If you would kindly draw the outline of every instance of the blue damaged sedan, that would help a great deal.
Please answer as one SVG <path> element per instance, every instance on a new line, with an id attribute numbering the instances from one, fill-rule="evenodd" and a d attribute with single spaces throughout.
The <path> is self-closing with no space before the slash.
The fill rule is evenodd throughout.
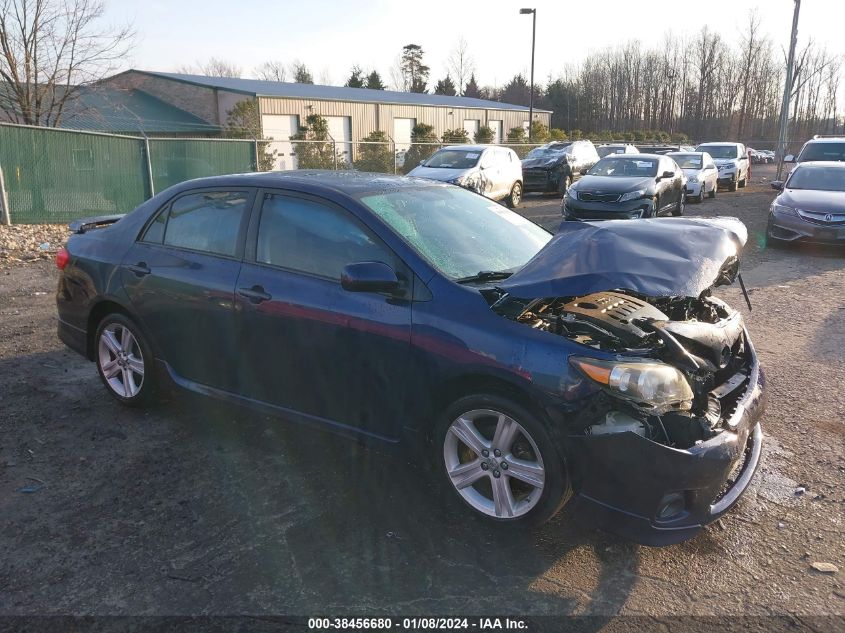
<path id="1" fill-rule="evenodd" d="M 403 448 L 427 463 L 449 502 L 491 522 L 533 525 L 550 519 L 569 501 L 577 502 L 579 514 L 640 543 L 661 545 L 688 539 L 731 508 L 750 483 L 761 457 L 764 375 L 740 313 L 713 295 L 713 288 L 736 280 L 746 227 L 734 219 L 649 219 L 638 222 L 568 223 L 554 236 L 516 213 L 460 187 L 420 179 L 360 173 L 303 171 L 222 176 L 185 182 L 160 193 L 126 215 L 83 219 L 70 224 L 73 234 L 58 255 L 58 334 L 62 341 L 94 363 L 106 390 L 123 406 L 145 406 L 164 389 L 182 389 L 358 439 Z"/>

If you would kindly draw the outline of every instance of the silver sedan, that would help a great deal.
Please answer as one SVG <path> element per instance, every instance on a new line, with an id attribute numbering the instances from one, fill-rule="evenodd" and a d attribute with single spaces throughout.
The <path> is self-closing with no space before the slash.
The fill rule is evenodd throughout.
<path id="1" fill-rule="evenodd" d="M 686 196 L 693 201 L 701 203 L 706 195 L 712 198 L 716 198 L 718 181 L 718 170 L 711 156 L 706 152 L 671 152 L 666 155 L 673 158 L 683 171 L 686 178 Z"/>

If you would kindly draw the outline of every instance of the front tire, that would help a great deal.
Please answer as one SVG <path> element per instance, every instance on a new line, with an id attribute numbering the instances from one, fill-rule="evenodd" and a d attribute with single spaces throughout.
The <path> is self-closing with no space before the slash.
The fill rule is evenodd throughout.
<path id="1" fill-rule="evenodd" d="M 506 203 L 508 207 L 512 209 L 517 207 L 521 201 L 522 197 L 522 184 L 518 181 L 514 183 L 508 196 L 506 199 Z"/>
<path id="2" fill-rule="evenodd" d="M 694 200 L 698 204 L 702 203 L 704 201 L 705 197 L 705 192 L 706 184 L 702 182 L 698 196 L 696 196 Z"/>
<path id="3" fill-rule="evenodd" d="M 565 195 L 572 183 L 571 176 L 567 175 L 561 175 L 560 181 L 558 189 L 561 196 L 565 196 Z"/>
<path id="4" fill-rule="evenodd" d="M 728 189 L 732 192 L 736 192 L 738 188 L 738 180 L 734 179 L 734 180 L 730 182 Z"/>
<path id="5" fill-rule="evenodd" d="M 710 199 L 715 199 L 717 194 L 718 184 L 718 182 L 715 182 L 713 188 L 708 195 Z"/>
<path id="6" fill-rule="evenodd" d="M 95 337 L 95 358 L 99 375 L 110 394 L 124 406 L 139 407 L 147 404 L 154 390 L 153 357 L 150 347 L 137 325 L 125 315 L 118 313 L 112 313 L 104 318 L 98 326 Z"/>
<path id="7" fill-rule="evenodd" d="M 547 521 L 559 511 L 569 497 L 570 491 L 563 461 L 542 424 L 532 413 L 511 400 L 496 395 L 480 394 L 461 398 L 448 407 L 437 424 L 435 445 L 439 476 L 448 497 L 468 509 L 478 518 L 495 523 L 517 523 L 521 525 L 538 525 Z"/>
<path id="8" fill-rule="evenodd" d="M 672 210 L 672 214 L 674 217 L 678 217 L 682 216 L 684 212 L 685 205 L 686 195 L 682 192 L 675 207 Z"/>

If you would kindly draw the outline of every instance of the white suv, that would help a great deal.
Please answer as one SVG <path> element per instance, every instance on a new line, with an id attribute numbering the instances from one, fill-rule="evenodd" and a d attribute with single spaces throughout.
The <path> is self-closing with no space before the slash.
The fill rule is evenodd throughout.
<path id="1" fill-rule="evenodd" d="M 409 172 L 408 175 L 446 182 L 460 186 L 495 200 L 504 200 L 511 209 L 518 205 L 521 200 L 523 192 L 522 162 L 514 151 L 505 147 L 482 145 L 456 145 L 442 148 Z"/>
<path id="2" fill-rule="evenodd" d="M 695 152 L 706 152 L 712 157 L 718 169 L 718 184 L 726 186 L 732 191 L 745 187 L 748 181 L 750 164 L 746 147 L 743 143 L 729 142 L 707 142 L 699 145 L 695 148 Z"/>

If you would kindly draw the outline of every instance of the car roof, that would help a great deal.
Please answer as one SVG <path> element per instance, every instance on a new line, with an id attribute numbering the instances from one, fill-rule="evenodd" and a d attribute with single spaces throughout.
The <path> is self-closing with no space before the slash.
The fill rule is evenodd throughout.
<path id="1" fill-rule="evenodd" d="M 828 167 L 840 169 L 845 170 L 845 162 L 841 161 L 824 161 L 819 160 L 815 161 L 804 161 L 796 165 L 795 169 L 807 167 L 812 167 L 816 166 L 821 167 Z"/>
<path id="2" fill-rule="evenodd" d="M 714 141 L 712 142 L 707 142 L 698 144 L 698 147 L 705 146 L 728 145 L 743 145 L 743 143 L 732 141 Z"/>
<path id="3" fill-rule="evenodd" d="M 302 187 L 314 192 L 330 190 L 350 195 L 357 195 L 388 190 L 407 189 L 445 185 L 421 178 L 388 174 L 347 170 L 292 170 L 288 171 L 257 172 L 205 177 L 186 181 L 175 186 L 174 189 L 186 190 L 199 188 L 226 187 Z"/>
<path id="4" fill-rule="evenodd" d="M 685 155 L 694 155 L 696 154 L 701 155 L 708 152 L 700 151 L 688 150 L 676 150 L 667 153 L 666 155 L 676 155 L 680 154 Z"/>
<path id="5" fill-rule="evenodd" d="M 491 147 L 494 147 L 494 145 L 486 144 L 477 144 L 473 145 L 467 144 L 458 144 L 456 145 L 451 145 L 442 147 L 437 151 L 444 150 L 453 150 L 476 151 L 483 151 Z"/>
<path id="6" fill-rule="evenodd" d="M 845 142 L 845 137 L 828 137 L 824 138 L 816 138 L 808 140 L 805 144 L 830 143 L 840 143 Z"/>
<path id="7" fill-rule="evenodd" d="M 663 155 L 646 153 L 617 153 L 615 154 L 608 154 L 605 158 L 610 158 L 612 157 L 630 159 L 639 159 L 643 158 L 648 159 L 659 159 L 664 157 Z"/>

